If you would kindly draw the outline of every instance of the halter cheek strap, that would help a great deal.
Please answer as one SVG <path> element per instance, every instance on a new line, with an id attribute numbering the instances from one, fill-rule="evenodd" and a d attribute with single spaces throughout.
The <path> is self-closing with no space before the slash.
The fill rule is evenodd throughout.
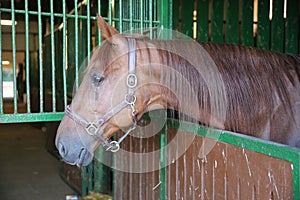
<path id="1" fill-rule="evenodd" d="M 137 76 L 135 75 L 136 61 L 135 55 L 136 45 L 136 40 L 133 38 L 127 38 L 129 49 L 129 60 L 128 67 L 127 84 L 128 90 L 124 100 L 114 107 L 101 117 L 92 122 L 90 122 L 78 114 L 73 111 L 69 105 L 67 106 L 65 111 L 66 115 L 76 122 L 78 124 L 82 126 L 88 134 L 97 138 L 102 144 L 105 149 L 113 152 L 117 152 L 120 148 L 120 144 L 125 138 L 128 134 L 136 128 L 137 120 L 137 111 L 135 105 L 136 99 L 135 92 L 135 88 L 137 84 Z M 122 110 L 128 106 L 131 110 L 134 123 L 133 123 L 122 137 L 117 141 L 112 141 L 103 137 L 103 133 L 104 132 L 100 131 L 102 126 L 114 116 Z"/>

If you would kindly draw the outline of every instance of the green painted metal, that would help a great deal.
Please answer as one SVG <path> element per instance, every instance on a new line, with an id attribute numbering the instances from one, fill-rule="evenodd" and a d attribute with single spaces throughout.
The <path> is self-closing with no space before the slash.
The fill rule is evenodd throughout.
<path id="1" fill-rule="evenodd" d="M 299 13 L 300 1 L 288 1 L 287 4 L 287 12 L 286 24 L 285 43 L 285 52 L 290 53 L 296 54 L 300 54 L 300 42 L 299 35 L 300 30 L 299 23 L 300 25 Z"/>
<path id="2" fill-rule="evenodd" d="M 62 66 L 63 89 L 63 95 L 64 107 L 66 107 L 68 103 L 67 100 L 67 78 L 66 74 L 67 66 L 67 58 L 66 60 L 67 53 L 67 49 L 66 51 L 67 46 L 66 41 L 67 43 L 66 37 L 62 37 L 62 62 L 63 68 Z M 63 36 L 65 36 L 67 32 L 66 23 L 67 22 L 66 17 L 66 0 L 64 0 L 62 1 L 63 15 Z"/>
<path id="3" fill-rule="evenodd" d="M 192 3 L 186 4 L 182 3 L 184 4 L 184 9 L 182 9 L 182 27 L 181 32 L 186 35 L 192 38 L 193 36 L 193 18 L 194 4 Z"/>
<path id="4" fill-rule="evenodd" d="M 226 7 L 226 24 L 225 41 L 228 43 L 238 44 L 239 42 L 239 2 L 241 1 L 237 0 L 227 0 L 225 5 Z M 238 11 L 236 12 L 231 12 L 233 11 Z"/>
<path id="5" fill-rule="evenodd" d="M 39 57 L 38 56 L 39 64 L 39 89 L 40 87 L 39 94 L 40 95 L 39 98 L 40 104 L 39 109 L 41 113 L 44 111 L 44 100 L 43 98 L 44 94 L 43 89 L 42 89 L 44 84 L 43 81 L 43 62 L 42 41 L 42 23 L 41 6 L 41 0 L 38 0 L 38 39 Z"/>
<path id="6" fill-rule="evenodd" d="M 166 148 L 165 148 L 167 144 L 167 128 L 166 124 L 165 124 L 161 131 L 160 142 L 160 167 L 161 165 L 160 172 L 160 186 L 159 184 L 160 192 L 160 199 L 166 199 L 167 195 L 167 186 L 166 179 L 167 181 L 166 174 L 167 176 L 166 169 Z"/>
<path id="7" fill-rule="evenodd" d="M 14 123 L 33 122 L 58 121 L 60 121 L 64 115 L 64 113 L 62 112 L 52 113 L 54 112 L 49 113 L 45 112 L 46 113 L 27 113 L 21 114 L 23 113 L 10 114 L 6 114 L 0 115 L 0 119 L 1 123 Z"/>
<path id="8" fill-rule="evenodd" d="M 16 74 L 17 76 L 16 69 L 16 29 L 15 31 L 16 27 L 15 24 L 16 23 L 12 23 L 12 57 L 13 77 L 13 90 L 16 91 L 17 91 L 17 85 Z M 11 0 L 11 19 L 13 22 L 15 21 L 15 15 L 14 0 Z M 17 101 L 17 95 L 14 95 L 13 99 L 14 109 L 14 113 L 16 113 L 18 112 Z"/>
<path id="9" fill-rule="evenodd" d="M 208 37 L 209 33 L 208 31 L 209 21 L 209 0 L 201 0 L 197 2 L 197 40 L 205 42 L 208 41 Z"/>
<path id="10" fill-rule="evenodd" d="M 29 23 L 28 4 L 28 1 L 25 1 L 25 34 L 26 50 L 25 55 L 26 55 L 25 59 L 26 65 L 25 63 L 26 71 L 26 75 L 25 73 L 26 81 L 26 95 L 27 93 L 26 100 L 27 104 L 26 109 L 27 109 L 27 113 L 31 113 L 31 108 L 30 103 L 31 105 L 30 92 L 30 57 L 30 53 L 29 32 L 30 28 Z"/>
<path id="11" fill-rule="evenodd" d="M 285 25 L 283 17 L 284 4 L 284 0 L 277 0 L 273 2 L 273 14 L 271 24 L 271 44 L 270 49 L 276 51 L 284 52 L 284 33 Z"/>
<path id="12" fill-rule="evenodd" d="M 257 42 L 257 47 L 265 49 L 270 49 L 270 30 L 269 11 L 269 0 L 261 0 L 260 2 L 259 0 L 258 11 L 258 19 Z"/>
<path id="13" fill-rule="evenodd" d="M 253 0 L 249 0 L 247 1 L 243 1 L 241 13 L 241 44 L 245 45 L 246 46 L 254 46 L 253 27 L 253 7 L 254 3 Z M 226 33 L 229 34 L 231 33 Z"/>
<path id="14" fill-rule="evenodd" d="M 211 3 L 212 4 L 211 7 L 212 7 L 210 15 L 211 19 L 211 40 L 212 42 L 216 42 L 218 43 L 223 42 L 223 24 L 224 6 L 224 2 L 222 1 L 216 0 L 212 0 Z"/>

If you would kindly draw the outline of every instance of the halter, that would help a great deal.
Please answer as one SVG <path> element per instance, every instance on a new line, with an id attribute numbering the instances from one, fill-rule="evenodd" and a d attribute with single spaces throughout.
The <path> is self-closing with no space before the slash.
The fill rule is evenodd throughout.
<path id="1" fill-rule="evenodd" d="M 69 104 L 66 108 L 65 112 L 67 116 L 83 127 L 88 134 L 97 138 L 101 142 L 103 146 L 107 151 L 116 152 L 120 149 L 120 144 L 125 138 L 128 134 L 136 128 L 137 122 L 137 111 L 135 105 L 136 99 L 135 92 L 135 88 L 137 84 L 137 78 L 135 74 L 136 60 L 135 56 L 136 46 L 136 40 L 133 38 L 127 38 L 129 51 L 129 63 L 127 79 L 127 84 L 128 90 L 125 96 L 124 100 L 114 107 L 101 117 L 92 122 L 90 122 L 78 114 L 73 111 Z M 109 139 L 105 139 L 102 132 L 99 133 L 100 128 L 110 119 L 122 110 L 129 106 L 130 110 L 131 109 L 134 123 L 133 123 L 122 137 L 117 141 L 112 141 Z"/>

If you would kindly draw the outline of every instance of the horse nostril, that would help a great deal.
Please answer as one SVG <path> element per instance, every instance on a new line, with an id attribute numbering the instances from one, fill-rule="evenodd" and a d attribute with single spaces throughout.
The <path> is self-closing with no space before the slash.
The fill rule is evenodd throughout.
<path id="1" fill-rule="evenodd" d="M 64 156 L 68 153 L 67 152 L 63 144 L 61 143 L 58 144 L 58 149 L 59 153 L 61 156 L 62 157 L 66 157 Z"/>

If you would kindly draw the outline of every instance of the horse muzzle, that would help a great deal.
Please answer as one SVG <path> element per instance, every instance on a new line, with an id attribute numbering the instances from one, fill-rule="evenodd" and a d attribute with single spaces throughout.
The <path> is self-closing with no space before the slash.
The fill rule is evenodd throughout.
<path id="1" fill-rule="evenodd" d="M 60 125 L 60 126 L 57 133 L 55 144 L 57 148 L 62 159 L 67 163 L 72 165 L 76 165 L 79 167 L 83 166 L 87 166 L 92 160 L 94 155 L 93 156 L 93 151 L 88 147 L 92 146 L 91 141 L 89 141 L 89 138 L 85 137 L 85 141 L 83 141 L 69 132 L 68 132 L 70 129 L 76 132 L 76 130 L 72 128 L 69 128 L 69 130 L 64 129 L 67 127 L 65 127 Z M 86 143 L 88 144 L 83 144 Z"/>

